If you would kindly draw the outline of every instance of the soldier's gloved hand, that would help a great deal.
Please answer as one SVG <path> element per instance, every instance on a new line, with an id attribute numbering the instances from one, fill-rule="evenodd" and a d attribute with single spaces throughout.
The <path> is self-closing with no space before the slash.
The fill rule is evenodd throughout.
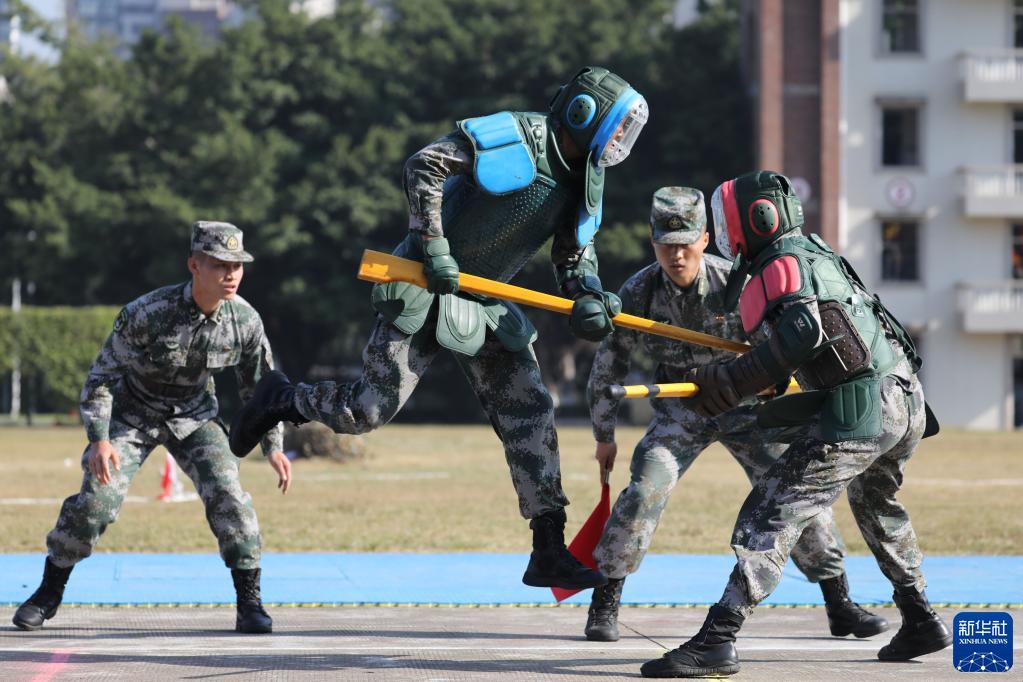
<path id="1" fill-rule="evenodd" d="M 573 333 L 580 338 L 591 341 L 600 341 L 614 330 L 611 318 L 620 313 L 622 308 L 621 299 L 615 294 L 608 292 L 602 292 L 598 295 L 588 294 L 575 300 L 571 311 L 570 326 Z"/>
<path id="2" fill-rule="evenodd" d="M 717 416 L 738 406 L 742 401 L 742 395 L 736 390 L 732 377 L 725 364 L 713 364 L 692 369 L 684 376 L 684 381 L 697 384 L 700 390 L 696 395 L 685 400 L 686 404 L 700 415 L 708 418 Z"/>
<path id="3" fill-rule="evenodd" d="M 451 255 L 447 238 L 442 238 L 423 239 L 424 261 L 424 273 L 427 279 L 428 291 L 437 294 L 452 294 L 457 293 L 459 286 L 458 282 L 459 270 L 457 263 Z"/>

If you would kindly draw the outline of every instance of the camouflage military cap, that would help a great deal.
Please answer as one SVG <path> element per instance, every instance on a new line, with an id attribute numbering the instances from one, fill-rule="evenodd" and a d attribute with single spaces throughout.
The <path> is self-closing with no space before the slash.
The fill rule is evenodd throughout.
<path id="1" fill-rule="evenodd" d="M 653 241 L 663 244 L 691 244 L 697 241 L 706 230 L 706 214 L 703 194 L 698 189 L 683 187 L 663 187 L 654 192 L 650 219 Z"/>
<path id="2" fill-rule="evenodd" d="M 224 222 L 206 221 L 198 221 L 193 224 L 191 243 L 191 251 L 204 253 L 220 260 L 236 262 L 252 262 L 254 257 L 243 249 L 243 234 L 241 230 L 232 224 Z"/>

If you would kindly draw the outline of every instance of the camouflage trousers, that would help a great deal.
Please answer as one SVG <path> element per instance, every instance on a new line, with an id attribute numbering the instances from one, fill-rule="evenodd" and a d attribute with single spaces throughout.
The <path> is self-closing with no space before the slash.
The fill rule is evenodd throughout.
<path id="1" fill-rule="evenodd" d="M 770 440 L 777 431 L 758 429 L 752 406 L 741 406 L 714 419 L 701 418 L 677 399 L 653 400 L 654 416 L 643 439 L 636 445 L 631 462 L 631 480 L 616 501 L 600 542 L 594 553 L 599 569 L 610 578 L 623 578 L 637 570 L 650 545 L 654 533 L 672 490 L 700 453 L 715 441 L 720 442 L 738 462 L 751 482 L 755 483 L 775 462 L 787 446 Z M 806 525 L 792 552 L 793 561 L 812 583 L 836 577 L 844 572 L 844 547 L 829 507 Z"/>
<path id="2" fill-rule="evenodd" d="M 83 480 L 81 490 L 64 501 L 55 528 L 46 536 L 50 560 L 59 567 L 68 567 L 90 556 L 105 528 L 116 520 L 133 477 L 151 452 L 159 445 L 164 445 L 193 482 L 204 505 L 209 526 L 218 540 L 220 554 L 228 568 L 250 569 L 259 567 L 261 540 L 256 514 L 249 495 L 242 490 L 239 478 L 239 460 L 230 453 L 226 432 L 218 422 L 208 421 L 186 438 L 179 440 L 162 427 L 144 432 L 118 421 L 116 412 L 110 424 L 110 440 L 120 459 L 120 471 L 111 466 L 111 481 L 104 485 L 95 479 L 88 466 L 88 446 L 82 456 Z"/>
<path id="3" fill-rule="evenodd" d="M 477 356 L 454 354 L 503 445 L 522 516 L 529 519 L 564 507 L 569 503 L 562 489 L 557 435 L 555 431 L 553 401 L 541 379 L 539 368 L 531 345 L 518 352 L 507 351 L 492 334 L 488 333 L 486 341 Z M 373 430 L 389 422 L 407 401 L 441 348 L 435 337 L 435 311 L 423 327 L 413 335 L 407 335 L 379 317 L 363 352 L 363 372 L 359 379 L 350 383 L 323 382 L 297 385 L 295 395 L 295 407 L 306 418 L 324 423 L 338 433 L 359 434 Z"/>
<path id="4" fill-rule="evenodd" d="M 904 468 L 922 437 L 925 424 L 923 390 L 915 377 L 906 380 L 890 375 L 882 380 L 882 432 L 874 438 L 828 443 L 822 442 L 817 424 L 808 425 L 754 487 L 741 508 L 732 537 L 732 546 L 738 560 L 721 600 L 722 605 L 748 615 L 758 603 L 770 595 L 779 582 L 783 565 L 803 529 L 829 509 L 846 487 L 854 518 L 880 569 L 894 586 L 924 588 L 925 584 L 921 569 L 922 555 L 906 509 L 895 498 L 902 484 Z"/>

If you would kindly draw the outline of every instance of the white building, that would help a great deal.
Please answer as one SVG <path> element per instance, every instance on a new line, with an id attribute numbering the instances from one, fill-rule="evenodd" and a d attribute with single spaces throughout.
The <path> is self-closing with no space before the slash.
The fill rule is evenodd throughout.
<path id="1" fill-rule="evenodd" d="M 1023 123 L 1023 20 L 1023 0 L 841 0 L 841 187 L 839 230 L 841 250 L 899 318 L 917 335 L 925 361 L 922 376 L 930 403 L 945 424 L 980 429 L 1003 429 L 1023 425 L 1023 165 Z"/>
<path id="2" fill-rule="evenodd" d="M 232 18 L 237 7 L 228 0 L 66 0 L 67 17 L 88 39 L 95 40 L 103 36 L 114 37 L 122 47 L 135 43 L 146 29 L 158 30 L 169 16 L 174 15 L 200 28 L 204 35 L 213 37 L 219 34 L 220 27 Z"/>
<path id="3" fill-rule="evenodd" d="M 921 374 L 928 400 L 945 426 L 992 430 L 1023 426 L 1023 0 L 750 0 L 744 5 L 748 71 L 755 111 L 758 165 L 799 177 L 808 199 L 808 227 L 831 241 L 915 336 L 925 361 Z"/>
<path id="4" fill-rule="evenodd" d="M 12 10 L 10 0 L 0 0 L 0 45 L 15 52 L 19 49 L 20 29 L 20 17 L 11 15 Z"/>

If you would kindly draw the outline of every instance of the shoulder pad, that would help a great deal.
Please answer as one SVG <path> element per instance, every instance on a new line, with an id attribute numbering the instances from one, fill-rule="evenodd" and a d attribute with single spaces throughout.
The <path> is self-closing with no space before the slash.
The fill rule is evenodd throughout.
<path id="1" fill-rule="evenodd" d="M 512 113 L 506 111 L 461 121 L 457 124 L 474 146 L 475 154 L 474 173 L 477 184 L 485 191 L 491 194 L 500 195 L 523 189 L 534 181 L 536 174 L 536 164 L 520 125 Z"/>
<path id="2" fill-rule="evenodd" d="M 744 329 L 749 334 L 761 323 L 769 304 L 785 296 L 799 291 L 802 283 L 798 262 L 794 256 L 784 255 L 771 261 L 747 283 L 740 296 L 739 307 Z"/>
<path id="3" fill-rule="evenodd" d="M 576 239 L 579 248 L 583 248 L 592 241 L 602 222 L 602 201 L 597 204 L 595 213 L 590 215 L 584 201 L 579 207 L 576 231 Z"/>
<path id="4" fill-rule="evenodd" d="M 833 253 L 833 249 L 818 235 L 816 233 L 812 233 L 807 237 L 810 241 L 822 250 L 828 253 Z"/>

